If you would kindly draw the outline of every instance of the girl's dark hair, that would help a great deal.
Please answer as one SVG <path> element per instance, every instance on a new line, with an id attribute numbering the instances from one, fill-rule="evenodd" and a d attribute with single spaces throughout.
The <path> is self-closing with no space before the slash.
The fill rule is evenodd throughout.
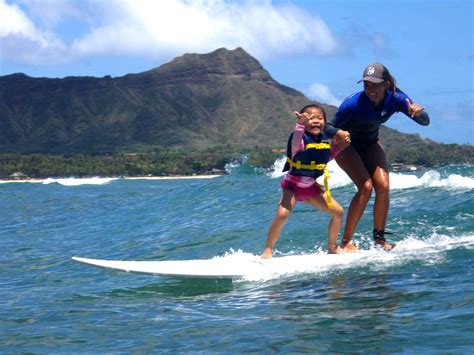
<path id="1" fill-rule="evenodd" d="M 315 108 L 320 110 L 322 112 L 324 121 L 326 124 L 326 113 L 323 107 L 319 105 L 313 103 L 305 106 L 300 110 L 300 114 L 304 113 L 307 109 L 311 108 Z"/>

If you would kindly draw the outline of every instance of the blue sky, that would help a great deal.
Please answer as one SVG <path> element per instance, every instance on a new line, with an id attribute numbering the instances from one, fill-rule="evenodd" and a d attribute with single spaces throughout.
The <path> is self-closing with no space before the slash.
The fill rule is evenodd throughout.
<path id="1" fill-rule="evenodd" d="M 418 133 L 422 137 L 445 143 L 474 143 L 473 122 L 474 109 L 473 0 L 286 0 L 282 1 L 164 0 L 0 0 L 0 75 L 22 72 L 33 77 L 95 76 L 117 76 L 145 71 L 161 65 L 185 53 L 207 53 L 221 47 L 231 49 L 242 47 L 259 61 L 278 82 L 302 91 L 311 99 L 337 105 L 346 97 L 362 88 L 358 82 L 367 63 L 378 62 L 385 64 L 396 78 L 399 86 L 415 101 L 426 107 L 432 121 L 429 127 L 418 126 L 401 113 L 388 120 L 388 126 L 407 133 Z"/>

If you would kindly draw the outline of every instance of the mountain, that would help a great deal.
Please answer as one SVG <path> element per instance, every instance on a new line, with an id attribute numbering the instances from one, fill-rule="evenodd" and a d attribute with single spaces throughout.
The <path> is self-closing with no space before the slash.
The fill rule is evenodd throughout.
<path id="1" fill-rule="evenodd" d="M 186 54 L 150 71 L 114 78 L 107 76 L 100 78 L 93 77 L 35 78 L 19 73 L 0 77 L 0 153 L 37 153 L 64 154 L 85 153 L 98 155 L 140 151 L 144 148 L 180 148 L 188 151 L 216 146 L 239 146 L 244 149 L 263 147 L 281 148 L 286 147 L 287 138 L 294 125 L 295 119 L 292 113 L 310 102 L 303 94 L 274 80 L 258 61 L 241 48 L 230 50 L 222 48 L 207 54 Z M 474 147 L 470 145 L 446 145 L 422 139 L 417 135 L 407 135 L 383 126 L 380 133 L 390 161 L 431 165 L 474 161 Z M 335 113 L 336 107 L 322 104 L 329 117 Z"/>
<path id="2" fill-rule="evenodd" d="M 220 49 L 208 54 L 186 54 L 150 71 L 114 78 L 107 76 L 102 78 L 88 77 L 67 77 L 62 79 L 42 78 L 33 78 L 23 74 L 16 74 L 0 77 L 0 149 L 4 151 L 56 153 L 71 152 L 110 152 L 138 145 L 179 146 L 199 147 L 230 143 L 245 146 L 285 146 L 287 137 L 294 124 L 292 112 L 310 102 L 302 93 L 280 84 L 273 79 L 260 63 L 241 48 L 233 50 Z M 330 115 L 335 112 L 335 107 L 323 105 Z"/>

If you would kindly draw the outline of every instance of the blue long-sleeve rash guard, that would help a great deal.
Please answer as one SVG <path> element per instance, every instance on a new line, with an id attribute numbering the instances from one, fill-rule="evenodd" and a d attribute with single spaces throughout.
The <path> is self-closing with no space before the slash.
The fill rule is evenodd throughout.
<path id="1" fill-rule="evenodd" d="M 386 91 L 383 102 L 376 107 L 363 90 L 352 95 L 345 99 L 332 119 L 328 120 L 324 132 L 329 138 L 333 138 L 337 131 L 341 129 L 349 132 L 351 136 L 351 145 L 358 147 L 364 147 L 377 141 L 380 125 L 385 122 L 396 112 L 402 112 L 416 122 L 421 125 L 427 126 L 430 121 L 428 114 L 424 111 L 418 117 L 410 117 L 408 114 L 408 107 L 406 101 L 409 97 L 398 89 L 395 93 L 390 90 Z"/>

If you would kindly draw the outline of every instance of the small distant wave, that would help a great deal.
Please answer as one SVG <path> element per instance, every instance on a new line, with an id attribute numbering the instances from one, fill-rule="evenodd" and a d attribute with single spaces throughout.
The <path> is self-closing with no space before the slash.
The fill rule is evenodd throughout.
<path id="1" fill-rule="evenodd" d="M 261 175 L 266 173 L 266 169 L 258 167 L 253 166 L 248 163 L 250 157 L 245 154 L 241 156 L 240 160 L 235 159 L 225 165 L 225 171 L 229 174 L 237 173 L 245 175 Z"/>
<path id="2" fill-rule="evenodd" d="M 226 164 L 225 165 L 225 171 L 229 174 L 233 173 L 235 171 L 240 168 L 241 164 L 240 162 L 236 160 L 233 160 Z"/>
<path id="3" fill-rule="evenodd" d="M 245 281 L 266 281 L 295 275 L 324 274 L 337 270 L 360 268 L 377 271 L 383 269 L 389 270 L 394 266 L 402 265 L 413 262 L 415 260 L 427 265 L 431 265 L 444 262 L 448 251 L 455 249 L 474 249 L 474 234 L 455 236 L 440 235 L 435 233 L 424 240 L 416 236 L 408 236 L 403 240 L 397 242 L 397 247 L 390 253 L 374 247 L 350 254 L 329 255 L 324 251 L 320 251 L 310 254 L 298 255 L 292 254 L 281 257 L 275 257 L 269 260 L 262 260 L 259 255 L 238 251 L 231 250 L 223 256 L 217 257 L 231 260 L 233 265 L 241 263 L 245 265 L 249 261 L 261 264 L 268 264 L 263 267 L 256 267 L 254 271 L 245 276 Z"/>
<path id="4" fill-rule="evenodd" d="M 92 177 L 90 178 L 67 178 L 63 179 L 49 178 L 44 181 L 43 184 L 51 184 L 56 183 L 65 186 L 69 186 L 92 185 L 102 185 L 110 183 L 110 182 L 119 179 L 117 178 L 108 178 Z"/>

